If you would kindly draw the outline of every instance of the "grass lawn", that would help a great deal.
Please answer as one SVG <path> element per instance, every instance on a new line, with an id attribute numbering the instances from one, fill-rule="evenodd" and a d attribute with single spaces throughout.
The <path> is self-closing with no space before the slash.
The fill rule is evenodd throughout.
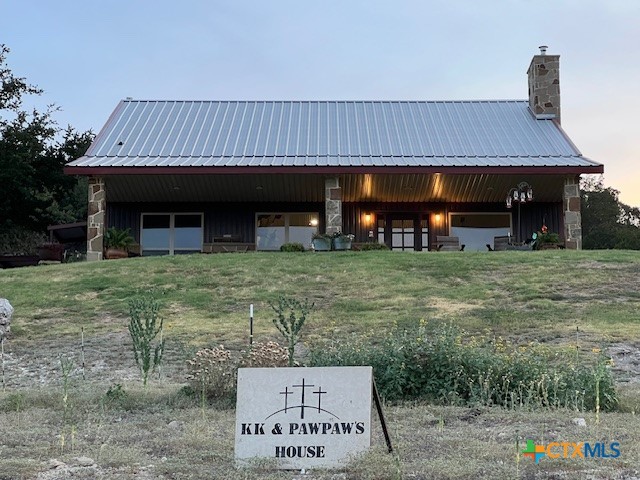
<path id="1" fill-rule="evenodd" d="M 640 252 L 619 251 L 587 252 L 543 251 L 539 252 L 441 253 L 346 252 L 342 253 L 258 253 L 178 256 L 44 266 L 0 271 L 0 297 L 8 298 L 15 309 L 10 340 L 5 341 L 6 390 L 0 394 L 0 478 L 294 478 L 293 474 L 269 470 L 247 471 L 233 469 L 233 410 L 211 405 L 203 410 L 196 401 L 179 393 L 184 377 L 184 363 L 199 347 L 223 344 L 234 350 L 247 344 L 249 303 L 255 305 L 255 337 L 257 341 L 279 340 L 268 304 L 282 294 L 313 300 L 317 306 L 303 332 L 303 342 L 353 333 L 370 334 L 422 319 L 457 324 L 471 334 L 503 336 L 517 344 L 539 341 L 553 348 L 571 346 L 588 361 L 593 349 L 616 352 L 616 372 L 622 399 L 619 412 L 599 415 L 566 411 L 512 411 L 406 403 L 386 406 L 397 455 L 384 454 L 382 436 L 376 435 L 371 455 L 355 460 L 345 471 L 346 478 L 640 478 L 640 381 L 632 360 L 640 348 Z M 153 287 L 162 303 L 167 345 L 166 365 L 159 380 L 155 377 L 148 391 L 142 391 L 134 365 L 126 329 L 129 298 Z M 517 460 L 516 450 L 526 438 L 545 444 L 551 441 L 619 441 L 622 453 L 619 459 L 579 460 L 548 460 L 536 466 L 528 459 Z M 72 419 L 64 418 L 59 355 L 71 356 L 78 366 L 81 329 L 85 335 L 86 358 L 85 380 L 76 369 L 72 377 Z M 104 394 L 117 383 L 122 385 L 127 395 L 114 399 Z M 574 425 L 573 417 L 585 418 L 587 427 Z M 94 462 L 82 467 L 83 455 Z"/>

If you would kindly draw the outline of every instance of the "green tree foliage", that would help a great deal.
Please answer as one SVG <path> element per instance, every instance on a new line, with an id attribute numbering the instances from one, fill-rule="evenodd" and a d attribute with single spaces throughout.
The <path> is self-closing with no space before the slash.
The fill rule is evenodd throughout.
<path id="1" fill-rule="evenodd" d="M 581 185 L 583 244 L 584 249 L 629 249 L 640 250 L 640 208 L 632 207 L 619 201 L 619 191 L 611 187 L 605 187 L 602 178 L 587 177 L 583 180 Z"/>
<path id="2" fill-rule="evenodd" d="M 0 43 L 0 182 L 4 198 L 0 205 L 0 231 L 6 231 L 17 227 L 42 232 L 48 224 L 78 221 L 86 218 L 86 179 L 63 175 L 64 164 L 84 154 L 93 139 L 92 131 L 81 133 L 70 127 L 63 131 L 57 125 L 53 117 L 57 109 L 51 105 L 44 113 L 36 110 L 28 112 L 23 109 L 24 96 L 41 94 L 42 90 L 35 86 L 28 84 L 24 78 L 16 77 L 6 65 L 6 59 L 9 49 Z"/>

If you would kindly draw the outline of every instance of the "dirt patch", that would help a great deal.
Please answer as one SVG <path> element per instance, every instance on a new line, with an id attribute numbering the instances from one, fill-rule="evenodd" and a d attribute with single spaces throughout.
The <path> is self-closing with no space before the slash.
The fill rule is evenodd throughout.
<path id="1" fill-rule="evenodd" d="M 631 383 L 640 383 L 640 344 L 617 343 L 608 347 L 606 351 L 613 361 L 613 365 L 612 369 L 619 381 Z"/>
<path id="2" fill-rule="evenodd" d="M 70 359 L 73 363 L 72 378 L 107 382 L 112 384 L 139 380 L 140 374 L 134 359 L 130 339 L 127 333 L 118 333 L 98 334 L 86 337 L 83 350 L 79 339 L 66 337 L 55 341 L 39 341 L 37 348 L 5 341 L 4 362 L 6 388 L 25 387 L 29 388 L 62 383 L 61 358 Z M 165 362 L 160 374 L 164 379 L 178 383 L 184 381 L 184 366 L 187 355 L 180 342 L 166 341 Z"/>
<path id="3" fill-rule="evenodd" d="M 458 302 L 450 299 L 439 297 L 431 297 L 430 300 L 429 305 L 437 310 L 437 313 L 445 315 L 453 315 L 470 312 L 471 311 L 478 308 L 477 304 Z"/>

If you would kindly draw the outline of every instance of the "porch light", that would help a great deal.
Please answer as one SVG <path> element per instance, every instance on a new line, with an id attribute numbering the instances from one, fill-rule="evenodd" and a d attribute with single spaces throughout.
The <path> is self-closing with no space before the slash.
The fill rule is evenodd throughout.
<path id="1" fill-rule="evenodd" d="M 310 226 L 315 227 L 318 225 L 318 219 L 316 218 L 312 218 L 309 223 Z"/>
<path id="2" fill-rule="evenodd" d="M 435 213 L 435 220 L 436 222 L 440 222 L 441 216 L 438 212 L 436 215 Z"/>
<path id="3" fill-rule="evenodd" d="M 365 224 L 367 225 L 371 224 L 372 219 L 372 215 L 370 213 L 366 213 L 364 216 Z"/>
<path id="4" fill-rule="evenodd" d="M 533 201 L 533 190 L 530 184 L 526 182 L 520 182 L 517 186 L 510 189 L 506 198 L 506 208 L 512 208 L 513 201 L 518 203 L 518 229 L 516 237 L 517 241 L 521 241 L 520 237 L 521 223 L 521 214 L 520 207 L 522 203 Z"/>

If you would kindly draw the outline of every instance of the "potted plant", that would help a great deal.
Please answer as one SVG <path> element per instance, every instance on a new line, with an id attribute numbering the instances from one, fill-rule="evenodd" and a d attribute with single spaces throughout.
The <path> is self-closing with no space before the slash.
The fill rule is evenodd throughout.
<path id="1" fill-rule="evenodd" d="M 352 242 L 355 238 L 353 234 L 345 234 L 338 231 L 334 236 L 333 240 L 334 244 L 334 250 L 350 250 Z"/>
<path id="2" fill-rule="evenodd" d="M 555 249 L 559 248 L 560 240 L 559 234 L 551 232 L 549 232 L 547 226 L 543 225 L 540 232 L 534 233 L 534 238 L 533 249 L 536 250 Z"/>
<path id="3" fill-rule="evenodd" d="M 312 236 L 312 246 L 314 251 L 330 251 L 332 244 L 332 236 L 329 234 L 314 233 Z"/>
<path id="4" fill-rule="evenodd" d="M 105 258 L 109 259 L 128 258 L 128 248 L 134 243 L 134 239 L 130 234 L 130 229 L 119 229 L 115 227 L 110 227 L 105 231 L 104 238 Z"/>
<path id="5" fill-rule="evenodd" d="M 16 227 L 0 232 L 0 266 L 3 268 L 8 268 L 35 265 L 39 264 L 38 247 L 44 242 L 44 236 L 37 232 L 30 231 L 20 227 Z"/>
<path id="6" fill-rule="evenodd" d="M 47 242 L 39 245 L 38 251 L 39 259 L 47 261 L 57 261 L 62 262 L 64 255 L 64 245 L 59 243 L 53 242 Z"/>

